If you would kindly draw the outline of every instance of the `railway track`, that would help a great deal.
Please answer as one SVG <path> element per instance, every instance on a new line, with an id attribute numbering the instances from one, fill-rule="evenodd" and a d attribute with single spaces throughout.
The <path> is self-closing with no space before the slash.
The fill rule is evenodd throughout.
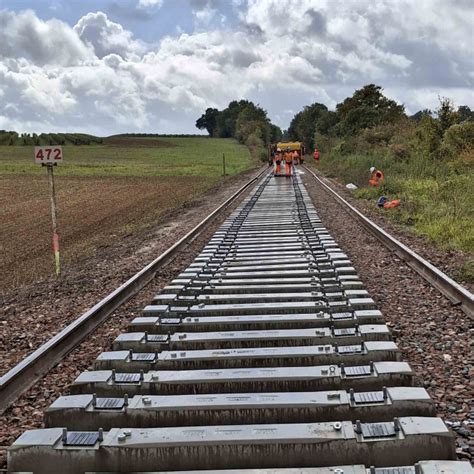
<path id="1" fill-rule="evenodd" d="M 118 336 L 110 350 L 99 355 L 92 370 L 82 373 L 71 386 L 71 395 L 61 396 L 45 413 L 46 428 L 25 432 L 9 449 L 8 458 L 10 471 L 57 473 L 108 472 L 195 472 L 343 474 L 392 474 L 473 473 L 469 463 L 456 461 L 454 438 L 437 414 L 427 391 L 414 385 L 414 372 L 402 359 L 380 312 L 361 283 L 351 262 L 324 228 L 298 175 L 289 180 L 266 175 L 218 230 L 192 264 L 156 296 L 130 324 L 129 331 Z"/>
<path id="2" fill-rule="evenodd" d="M 180 252 L 195 240 L 206 227 L 210 223 L 238 199 L 266 170 L 259 171 L 255 177 L 251 179 L 197 225 L 178 241 L 119 287 L 100 301 L 29 355 L 5 374 L 0 377 L 0 414 L 23 393 L 58 363 L 109 317 L 118 308 L 139 292 L 155 277 L 156 273 L 166 265 Z"/>

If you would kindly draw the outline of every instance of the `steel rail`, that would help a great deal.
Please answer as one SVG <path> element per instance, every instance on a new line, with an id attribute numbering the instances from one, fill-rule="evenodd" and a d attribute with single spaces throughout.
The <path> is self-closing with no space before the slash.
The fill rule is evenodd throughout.
<path id="1" fill-rule="evenodd" d="M 474 295 L 439 269 L 391 235 L 364 215 L 336 192 L 315 173 L 305 165 L 304 169 L 308 171 L 321 185 L 325 191 L 330 194 L 345 207 L 348 212 L 354 217 L 379 240 L 401 258 L 415 271 L 451 301 L 455 305 L 460 307 L 469 318 L 474 318 Z"/>
<path id="2" fill-rule="evenodd" d="M 230 205 L 250 186 L 254 183 L 269 169 L 265 168 L 245 184 L 176 243 L 120 286 L 46 342 L 0 378 L 0 414 L 26 390 L 56 365 L 60 360 L 77 346 L 113 313 L 118 308 L 146 286 L 154 277 L 158 270 L 168 263 L 175 255 L 196 238 L 209 222 Z"/>

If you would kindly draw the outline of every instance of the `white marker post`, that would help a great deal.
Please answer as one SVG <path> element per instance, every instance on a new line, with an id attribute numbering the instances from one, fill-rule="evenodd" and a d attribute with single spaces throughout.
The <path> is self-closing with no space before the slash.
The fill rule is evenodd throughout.
<path id="1" fill-rule="evenodd" d="M 50 196 L 53 235 L 52 244 L 55 261 L 55 266 L 56 276 L 60 277 L 60 261 L 59 240 L 57 220 L 56 198 L 55 191 L 53 170 L 55 165 L 63 161 L 62 149 L 61 146 L 47 146 L 45 147 L 35 147 L 35 162 L 47 167 L 48 177 L 48 184 Z"/>

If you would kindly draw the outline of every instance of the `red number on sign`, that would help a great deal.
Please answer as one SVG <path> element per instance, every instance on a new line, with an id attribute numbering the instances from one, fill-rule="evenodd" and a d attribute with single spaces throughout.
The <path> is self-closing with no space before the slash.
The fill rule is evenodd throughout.
<path id="1" fill-rule="evenodd" d="M 46 149 L 45 150 L 46 154 L 47 152 L 47 160 L 49 160 L 52 150 L 53 149 L 48 148 Z"/>
<path id="2" fill-rule="evenodd" d="M 54 153 L 54 159 L 57 160 L 61 160 L 61 150 L 59 148 L 55 148 L 54 151 L 55 155 Z"/>
<path id="3" fill-rule="evenodd" d="M 43 160 L 44 156 L 43 158 L 43 152 L 40 148 L 40 151 L 39 149 L 36 155 L 36 159 L 41 160 Z"/>

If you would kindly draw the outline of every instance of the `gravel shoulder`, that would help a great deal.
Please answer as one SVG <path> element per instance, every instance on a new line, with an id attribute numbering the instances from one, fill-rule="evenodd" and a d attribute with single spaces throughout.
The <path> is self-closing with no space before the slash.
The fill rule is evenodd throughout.
<path id="1" fill-rule="evenodd" d="M 473 364 L 472 323 L 460 309 L 452 306 L 448 300 L 371 235 L 353 218 L 344 210 L 342 206 L 323 189 L 312 176 L 307 173 L 302 177 L 323 224 L 334 237 L 341 248 L 351 259 L 363 283 L 383 313 L 403 354 L 404 360 L 408 361 L 417 375 L 418 383 L 426 388 L 437 405 L 438 411 L 457 434 L 458 457 L 472 461 L 474 457 L 474 439 L 472 429 L 474 425 L 474 391 L 471 381 L 474 370 Z M 379 218 L 376 222 L 398 238 L 399 234 Z M 438 260 L 429 257 L 431 249 L 424 249 L 423 255 L 438 266 Z M 365 213 L 358 200 L 355 206 Z M 403 239 L 404 243 L 413 247 L 411 241 Z M 349 199 L 352 205 L 355 199 Z M 340 193 L 340 186 L 335 189 Z"/>

